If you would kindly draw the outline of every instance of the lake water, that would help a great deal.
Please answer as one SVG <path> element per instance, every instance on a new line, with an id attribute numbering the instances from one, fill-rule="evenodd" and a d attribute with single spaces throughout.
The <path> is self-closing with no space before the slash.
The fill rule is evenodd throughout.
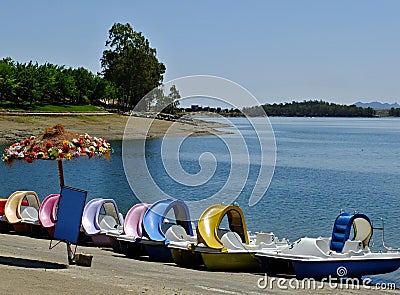
<path id="1" fill-rule="evenodd" d="M 247 144 L 249 159 L 246 164 L 239 161 L 233 169 L 249 169 L 248 178 L 237 200 L 245 213 L 248 230 L 257 231 L 272 231 L 279 237 L 286 237 L 293 241 L 301 237 L 330 236 L 334 220 L 341 209 L 350 212 L 358 211 L 367 214 L 372 220 L 375 227 L 381 226 L 380 217 L 385 219 L 385 241 L 389 246 L 400 247 L 400 215 L 398 211 L 400 187 L 400 119 L 390 118 L 348 118 L 270 118 L 275 134 L 277 151 L 275 171 L 270 185 L 265 194 L 255 206 L 248 207 L 249 196 L 260 168 L 259 162 L 260 154 L 254 131 L 244 118 L 232 118 L 232 123 L 236 125 L 240 134 L 236 133 L 221 137 L 226 139 L 243 136 Z M 220 138 L 214 136 L 188 137 L 179 147 L 179 163 L 189 176 L 203 171 L 213 173 L 210 179 L 198 186 L 183 185 L 170 177 L 161 160 L 161 150 L 166 141 L 174 141 L 179 140 L 174 138 L 147 140 L 146 145 L 146 163 L 159 188 L 171 195 L 186 201 L 198 201 L 216 193 L 223 188 L 232 167 L 230 162 L 229 149 Z M 81 158 L 77 161 L 65 162 L 65 184 L 89 191 L 88 198 L 103 197 L 115 199 L 121 212 L 125 214 L 131 206 L 138 202 L 126 179 L 123 166 L 121 142 L 112 142 L 114 151 L 109 162 L 103 159 L 97 160 Z M 6 197 L 16 190 L 35 190 L 42 200 L 47 194 L 59 192 L 57 163 L 49 161 L 37 161 L 31 165 L 22 161 L 15 163 L 10 167 L 0 164 L 0 197 Z M 395 281 L 400 287 L 400 271 L 376 277 L 384 280 Z M 377 249 L 381 244 L 381 233 L 376 229 L 372 243 Z M 214 155 L 199 160 L 204 153 Z M 256 123 L 263 124 L 263 118 L 255 119 Z M 172 155 L 178 151 L 170 151 Z"/>

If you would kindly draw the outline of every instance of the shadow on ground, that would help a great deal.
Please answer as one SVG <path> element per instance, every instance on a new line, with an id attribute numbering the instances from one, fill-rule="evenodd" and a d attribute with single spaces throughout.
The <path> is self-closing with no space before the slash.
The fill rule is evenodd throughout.
<path id="1" fill-rule="evenodd" d="M 48 262 L 44 261 L 27 259 L 23 258 L 8 257 L 0 256 L 0 264 L 6 265 L 13 266 L 28 268 L 33 268 L 54 269 L 66 269 L 68 266 L 64 264 Z"/>

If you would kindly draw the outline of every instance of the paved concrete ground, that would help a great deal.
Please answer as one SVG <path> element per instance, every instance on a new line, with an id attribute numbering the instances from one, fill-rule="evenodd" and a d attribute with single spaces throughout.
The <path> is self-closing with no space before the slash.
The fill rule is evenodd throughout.
<path id="1" fill-rule="evenodd" d="M 44 239 L 38 239 L 10 234 L 0 234 L 0 269 L 1 275 L 0 294 L 142 294 L 268 294 L 285 294 L 295 292 L 287 280 L 283 288 L 279 288 L 277 278 L 269 278 L 270 285 L 265 289 L 261 289 L 257 286 L 259 279 L 261 284 L 265 284 L 264 274 L 210 272 L 202 269 L 198 270 L 181 268 L 172 263 L 159 263 L 140 260 L 130 259 L 109 249 L 102 249 L 94 247 L 78 247 L 78 252 L 93 254 L 92 267 L 67 266 L 66 250 L 65 245 L 61 244 L 49 251 L 49 241 Z M 361 290 L 333 289 L 325 284 L 322 289 L 302 289 L 297 291 L 308 294 L 336 294 L 345 292 L 349 294 L 385 294 L 400 293 L 399 291 L 380 291 L 361 288 Z M 271 279 L 275 279 L 272 290 L 271 288 Z M 297 281 L 292 281 L 291 285 L 296 286 Z"/>

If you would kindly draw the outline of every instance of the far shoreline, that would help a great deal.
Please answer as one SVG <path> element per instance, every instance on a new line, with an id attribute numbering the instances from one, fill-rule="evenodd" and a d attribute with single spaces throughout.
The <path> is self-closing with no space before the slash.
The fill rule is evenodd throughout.
<path id="1" fill-rule="evenodd" d="M 0 145 L 6 145 L 33 135 L 37 136 L 45 130 L 59 123 L 64 125 L 66 130 L 80 134 L 84 133 L 88 133 L 93 136 L 102 137 L 108 140 L 123 140 L 125 129 L 128 119 L 134 128 L 133 132 L 125 134 L 125 138 L 132 139 L 171 137 L 194 136 L 199 136 L 215 134 L 226 134 L 227 132 L 215 129 L 227 127 L 227 125 L 214 122 L 210 122 L 194 119 L 193 124 L 149 118 L 136 117 L 109 113 L 106 115 L 86 114 L 88 113 L 58 115 L 53 113 L 44 115 L 36 113 L 32 114 L 15 115 L 8 113 L 5 115 L 0 112 Z M 147 129 L 151 123 L 151 129 Z"/>

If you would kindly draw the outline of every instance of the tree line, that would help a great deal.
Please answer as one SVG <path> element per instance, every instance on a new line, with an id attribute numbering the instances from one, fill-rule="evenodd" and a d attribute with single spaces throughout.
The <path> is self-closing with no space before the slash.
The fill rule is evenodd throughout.
<path id="1" fill-rule="evenodd" d="M 69 104 L 73 105 L 86 104 L 98 105 L 103 104 L 116 108 L 121 111 L 131 111 L 145 95 L 153 89 L 161 85 L 166 68 L 163 63 L 159 62 L 156 56 L 156 49 L 150 47 L 150 43 L 140 32 L 136 32 L 129 24 L 115 23 L 109 31 L 109 36 L 105 44 L 106 48 L 100 61 L 103 72 L 95 74 L 82 67 L 76 69 L 47 63 L 40 65 L 36 62 L 22 63 L 13 60 L 9 57 L 0 60 L 0 104 L 7 102 L 22 106 L 31 106 L 35 104 Z"/>
<path id="2" fill-rule="evenodd" d="M 400 117 L 400 108 L 391 108 L 389 111 L 389 116 L 398 117 Z"/>
<path id="3" fill-rule="evenodd" d="M 10 58 L 5 58 L 0 61 L 0 104 L 6 102 L 10 102 L 17 106 L 27 104 L 31 106 L 35 103 L 42 105 L 47 104 L 65 104 L 78 105 L 89 104 L 98 105 L 103 98 L 118 99 L 118 89 L 111 83 L 99 75 L 96 75 L 82 67 L 75 69 L 48 63 L 41 65 L 32 62 L 26 63 L 22 63 L 14 61 Z"/>
<path id="4" fill-rule="evenodd" d="M 268 104 L 262 106 L 265 113 L 269 116 L 276 116 L 297 117 L 301 116 L 316 117 L 371 117 L 375 115 L 375 110 L 371 108 L 364 108 L 353 105 L 338 105 L 338 104 L 315 100 L 309 100 L 311 101 L 296 102 L 294 101 L 290 103 Z M 245 108 L 244 112 L 249 115 L 260 115 L 260 107 L 255 107 L 253 108 Z"/>

